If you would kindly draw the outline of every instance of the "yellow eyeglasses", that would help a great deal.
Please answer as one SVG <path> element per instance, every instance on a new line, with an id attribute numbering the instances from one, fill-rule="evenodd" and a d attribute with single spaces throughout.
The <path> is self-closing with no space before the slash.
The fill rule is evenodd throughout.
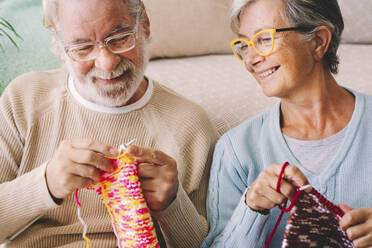
<path id="1" fill-rule="evenodd" d="M 241 62 L 244 62 L 244 59 L 247 55 L 249 47 L 252 46 L 256 52 L 258 54 L 262 56 L 268 56 L 273 52 L 274 48 L 275 38 L 275 34 L 278 32 L 292 31 L 293 30 L 306 31 L 314 29 L 314 27 L 290 27 L 292 28 L 272 29 L 268 29 L 262 30 L 257 33 L 253 36 L 251 40 L 248 40 L 241 38 L 236 39 L 231 42 L 230 41 L 230 45 L 236 58 Z"/>

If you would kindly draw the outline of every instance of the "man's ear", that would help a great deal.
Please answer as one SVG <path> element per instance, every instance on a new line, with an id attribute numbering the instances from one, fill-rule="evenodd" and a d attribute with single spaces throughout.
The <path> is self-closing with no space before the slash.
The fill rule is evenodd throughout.
<path id="1" fill-rule="evenodd" d="M 316 61 L 321 61 L 328 50 L 332 37 L 332 33 L 328 26 L 319 26 L 315 32 L 314 35 L 314 43 L 313 41 L 314 47 L 313 56 Z"/>
<path id="2" fill-rule="evenodd" d="M 58 40 L 57 34 L 53 31 L 50 33 L 52 34 L 51 49 L 60 59 L 64 61 L 65 60 L 65 56 L 64 49 L 62 46 L 62 45 Z"/>
<path id="3" fill-rule="evenodd" d="M 147 39 L 149 38 L 151 33 L 150 28 L 150 21 L 148 16 L 147 13 L 144 3 L 141 0 L 141 7 L 144 19 L 144 22 L 142 26 L 143 26 L 144 30 L 145 38 Z"/>

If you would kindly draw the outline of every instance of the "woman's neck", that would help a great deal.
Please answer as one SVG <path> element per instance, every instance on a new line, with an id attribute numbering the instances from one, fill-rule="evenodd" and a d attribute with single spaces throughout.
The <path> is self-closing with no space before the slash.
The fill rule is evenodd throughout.
<path id="1" fill-rule="evenodd" d="M 331 73 L 326 73 L 317 77 L 315 81 L 308 83 L 308 87 L 304 88 L 299 92 L 294 92 L 289 96 L 282 98 L 281 107 L 281 129 L 284 134 L 293 138 L 305 140 L 316 140 L 328 137 L 342 130 L 349 122 L 352 116 L 354 110 L 355 100 L 353 95 L 342 87 L 338 85 Z"/>

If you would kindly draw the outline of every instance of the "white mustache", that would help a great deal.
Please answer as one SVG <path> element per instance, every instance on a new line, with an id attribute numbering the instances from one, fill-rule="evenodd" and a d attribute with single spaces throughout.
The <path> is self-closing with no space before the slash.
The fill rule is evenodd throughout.
<path id="1" fill-rule="evenodd" d="M 119 77 L 120 76 L 126 71 L 129 70 L 133 72 L 135 69 L 135 65 L 129 60 L 122 60 L 115 70 L 111 72 L 109 72 L 99 69 L 95 67 L 90 70 L 87 75 L 88 78 L 92 78 L 94 77 L 103 79 L 108 80 Z"/>

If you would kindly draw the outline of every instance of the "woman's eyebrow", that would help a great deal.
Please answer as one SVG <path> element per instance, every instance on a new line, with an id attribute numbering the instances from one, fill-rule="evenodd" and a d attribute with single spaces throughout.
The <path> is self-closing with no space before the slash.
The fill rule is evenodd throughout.
<path id="1" fill-rule="evenodd" d="M 249 38 L 245 35 L 240 33 L 238 33 L 238 37 L 240 38 L 244 38 L 248 39 Z"/>
<path id="2" fill-rule="evenodd" d="M 268 26 L 263 26 L 265 27 L 257 29 L 254 31 L 254 35 L 255 34 L 263 30 L 268 29 L 272 29 L 272 28 Z M 238 37 L 240 38 L 244 38 L 249 39 L 249 37 L 243 34 L 239 33 L 238 32 Z"/>

